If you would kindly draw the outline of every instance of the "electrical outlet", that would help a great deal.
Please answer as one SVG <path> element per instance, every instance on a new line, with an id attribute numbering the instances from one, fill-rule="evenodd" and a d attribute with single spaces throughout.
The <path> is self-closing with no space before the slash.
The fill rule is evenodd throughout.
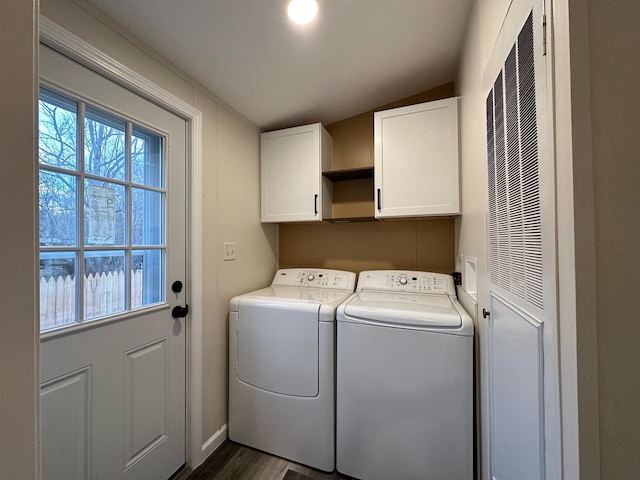
<path id="1" fill-rule="evenodd" d="M 224 242 L 223 245 L 223 261 L 231 261 L 236 259 L 236 243 L 234 242 Z"/>

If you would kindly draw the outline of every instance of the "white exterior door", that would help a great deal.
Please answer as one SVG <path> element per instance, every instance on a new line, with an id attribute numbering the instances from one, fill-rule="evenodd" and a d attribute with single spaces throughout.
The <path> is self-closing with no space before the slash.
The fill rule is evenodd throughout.
<path id="1" fill-rule="evenodd" d="M 185 305 L 185 289 L 170 289 L 174 281 L 185 282 L 186 245 L 185 240 L 185 164 L 186 158 L 185 121 L 42 45 L 40 49 L 41 92 L 40 97 L 40 197 L 41 425 L 43 478 L 48 480 L 89 479 L 167 479 L 185 464 L 185 319 L 172 317 L 172 308 Z"/>
<path id="2" fill-rule="evenodd" d="M 543 2 L 528 0 L 513 0 L 485 71 L 489 220 L 488 229 L 490 297 L 487 381 L 488 385 L 489 475 L 490 480 L 539 480 L 560 478 L 560 439 L 556 277 L 556 235 L 554 162 L 547 138 L 547 74 L 543 35 Z"/>

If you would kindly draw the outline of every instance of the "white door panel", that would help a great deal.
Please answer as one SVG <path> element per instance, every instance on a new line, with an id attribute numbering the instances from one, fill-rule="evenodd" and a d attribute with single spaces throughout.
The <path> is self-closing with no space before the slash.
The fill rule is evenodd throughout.
<path id="1" fill-rule="evenodd" d="M 492 478 L 496 480 L 516 479 L 521 480 L 536 480 L 544 478 L 544 410 L 540 392 L 544 391 L 543 378 L 543 328 L 544 324 L 525 314 L 507 301 L 492 294 L 491 306 L 490 339 L 491 343 L 490 370 L 492 390 L 492 420 L 490 425 L 492 442 L 491 457 Z"/>
<path id="2" fill-rule="evenodd" d="M 186 126 L 183 120 L 46 47 L 40 46 L 40 70 L 43 86 L 78 101 L 81 109 L 94 107 L 132 123 L 135 137 L 137 125 L 161 138 L 164 155 L 161 174 L 148 189 L 137 187 L 138 180 L 125 178 L 116 186 L 126 193 L 124 205 L 132 205 L 131 222 L 124 236 L 129 245 L 99 247 L 109 252 L 121 249 L 132 265 L 136 254 L 150 251 L 155 262 L 147 261 L 140 268 L 146 281 L 158 286 L 150 296 L 145 292 L 136 303 L 133 291 L 142 279 L 126 275 L 119 288 L 121 306 L 115 315 L 101 314 L 94 320 L 82 304 L 111 302 L 117 288 L 90 299 L 87 287 L 78 289 L 71 305 L 76 302 L 76 323 L 67 321 L 65 328 L 43 332 L 40 352 L 42 388 L 41 403 L 43 479 L 106 479 L 159 480 L 168 478 L 185 463 L 185 320 L 172 318 L 172 306 L 184 305 L 185 291 L 173 293 L 170 287 L 175 280 L 185 281 L 186 250 L 185 235 L 185 188 Z M 80 255 L 77 266 L 98 248 L 80 235 L 79 246 L 71 252 Z M 145 215 L 155 218 L 158 222 L 151 227 L 144 226 L 139 239 L 133 226 L 137 218 Z M 134 195 L 142 197 L 143 211 L 135 211 Z M 77 175 L 79 185 L 93 177 L 82 172 Z M 78 229 L 90 228 L 85 221 Z M 53 172 L 63 171 L 57 167 L 52 167 Z"/>
<path id="3" fill-rule="evenodd" d="M 41 444 L 47 448 L 42 448 L 42 464 L 46 467 L 45 478 L 60 479 L 82 479 L 89 478 L 91 467 L 91 367 L 87 367 L 56 378 L 42 384 L 40 404 L 41 426 Z"/>

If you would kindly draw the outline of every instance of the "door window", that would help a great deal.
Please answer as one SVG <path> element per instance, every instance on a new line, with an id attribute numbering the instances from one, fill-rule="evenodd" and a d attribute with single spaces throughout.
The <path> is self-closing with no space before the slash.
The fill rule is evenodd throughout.
<path id="1" fill-rule="evenodd" d="M 165 298 L 165 200 L 163 148 L 164 137 L 144 127 L 98 107 L 45 88 L 41 88 L 39 108 L 40 325 L 41 332 L 98 319 L 163 302 Z"/>

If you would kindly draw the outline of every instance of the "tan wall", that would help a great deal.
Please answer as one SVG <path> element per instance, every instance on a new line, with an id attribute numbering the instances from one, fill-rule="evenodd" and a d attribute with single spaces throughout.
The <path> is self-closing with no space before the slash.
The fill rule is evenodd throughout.
<path id="1" fill-rule="evenodd" d="M 33 479 L 38 477 L 37 408 L 38 379 L 37 332 L 38 308 L 37 304 L 36 267 L 37 232 L 35 228 L 36 192 L 35 162 L 37 157 L 36 140 L 36 109 L 35 98 L 37 75 L 35 66 L 37 35 L 34 23 L 38 7 L 32 2 L 21 0 L 3 0 L 0 7 L 0 62 L 4 67 L 0 73 L 0 88 L 2 92 L 0 112 L 1 122 L 0 135 L 2 175 L 0 179 L 0 197 L 3 207 L 2 269 L 5 273 L 0 281 L 0 295 L 2 299 L 3 313 L 0 323 L 0 447 L 2 462 L 0 477 L 10 479 Z"/>
<path id="2" fill-rule="evenodd" d="M 640 108 L 640 3 L 636 0 L 589 0 L 589 40 L 590 44 L 592 136 L 595 189 L 597 289 L 597 320 L 598 324 L 601 479 L 630 480 L 640 478 L 640 456 L 637 449 L 640 444 L 640 350 L 638 343 L 640 335 Z"/>
<path id="3" fill-rule="evenodd" d="M 454 271 L 454 219 L 432 219 L 416 221 L 411 220 L 378 222 L 374 221 L 328 224 L 282 224 L 279 230 L 279 264 L 280 268 L 303 267 L 319 267 L 341 269 L 358 272 L 369 269 L 408 269 L 450 273 Z M 451 97 L 454 93 L 453 82 L 420 93 L 326 126 L 333 139 L 333 170 L 343 170 L 372 167 L 374 162 L 373 112 L 376 111 Z M 364 179 L 334 182 L 332 216 L 341 218 L 362 217 L 374 217 L 373 179 Z"/>
<path id="4" fill-rule="evenodd" d="M 203 152 L 202 179 L 203 203 L 202 225 L 203 258 L 202 279 L 204 295 L 202 302 L 203 333 L 202 346 L 203 361 L 202 424 L 202 442 L 206 441 L 227 422 L 227 379 L 226 375 L 227 335 L 227 305 L 229 296 L 267 284 L 276 269 L 275 250 L 277 232 L 275 228 L 261 228 L 259 221 L 259 173 L 258 130 L 239 114 L 160 55 L 84 0 L 41 0 L 42 14 L 169 92 L 203 112 Z M 222 241 L 236 241 L 238 245 L 238 261 L 223 265 L 220 257 Z M 239 198 L 239 191 L 245 195 Z"/>
<path id="5" fill-rule="evenodd" d="M 283 268 L 302 267 L 320 267 L 358 272 L 373 269 L 403 269 L 449 273 L 453 272 L 454 262 L 454 219 L 439 219 L 437 220 L 368 222 L 304 224 L 300 225 L 288 224 L 281 225 L 279 237 L 280 249 L 279 266 Z"/>

